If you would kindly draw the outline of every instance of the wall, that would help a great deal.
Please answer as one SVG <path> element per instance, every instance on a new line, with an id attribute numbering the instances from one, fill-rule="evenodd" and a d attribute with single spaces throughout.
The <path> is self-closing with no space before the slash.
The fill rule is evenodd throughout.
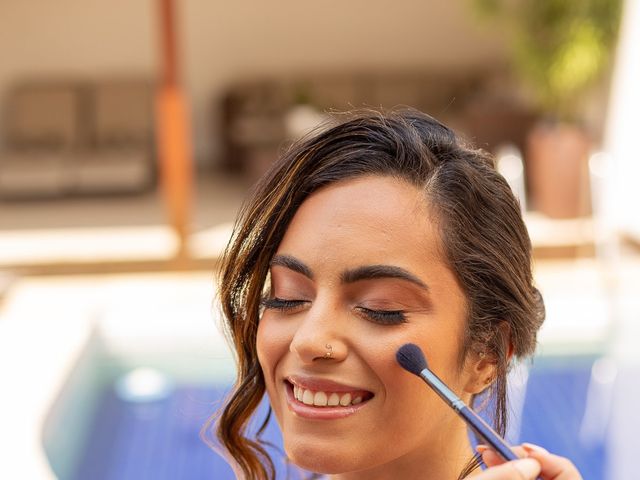
<path id="1" fill-rule="evenodd" d="M 637 119 L 640 106 L 640 92 L 638 88 L 640 81 L 640 63 L 637 58 L 640 47 L 640 2 L 633 0 L 626 0 L 612 84 L 612 92 L 607 119 L 605 142 L 605 149 L 610 155 L 609 163 L 605 165 L 604 178 L 605 198 L 602 206 L 601 221 L 613 232 L 622 232 L 634 239 L 640 245 L 640 216 L 637 209 L 640 204 L 640 190 L 637 183 L 640 178 L 640 163 L 638 159 L 638 128 Z M 624 478 L 624 476 L 617 476 L 613 478 Z"/>
<path id="2" fill-rule="evenodd" d="M 487 26 L 478 26 L 468 6 L 472 1 L 407 0 L 393 4 L 382 0 L 325 0 L 320 2 L 239 0 L 234 2 L 205 0 L 184 0 L 178 4 L 183 56 L 184 78 L 191 99 L 197 156 L 204 162 L 216 156 L 216 143 L 214 106 L 222 91 L 232 81 L 254 75 L 276 75 L 308 70 L 328 72 L 337 70 L 426 69 L 457 68 L 499 63 L 505 58 L 499 32 L 492 32 Z M 156 3 L 150 0 L 55 0 L 0 0 L 0 95 L 17 79 L 39 75 L 104 75 L 124 72 L 153 73 L 157 65 Z"/>

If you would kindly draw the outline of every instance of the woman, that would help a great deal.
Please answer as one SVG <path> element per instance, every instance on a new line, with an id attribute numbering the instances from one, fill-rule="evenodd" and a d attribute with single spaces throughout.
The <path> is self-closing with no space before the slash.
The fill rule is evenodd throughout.
<path id="1" fill-rule="evenodd" d="M 296 144 L 268 171 L 241 212 L 222 265 L 221 298 L 228 331 L 236 351 L 239 369 L 237 384 L 218 420 L 218 437 L 233 459 L 239 476 L 252 479 L 273 478 L 273 463 L 260 441 L 245 437 L 247 423 L 266 391 L 281 430 L 288 459 L 303 469 L 339 479 L 448 479 L 473 477 L 480 479 L 574 479 L 581 478 L 571 463 L 528 444 L 517 451 L 528 458 L 503 464 L 496 453 L 481 446 L 474 457 L 465 424 L 420 380 L 403 370 L 395 361 L 396 349 L 407 342 L 418 344 L 426 354 L 430 367 L 468 404 L 493 394 L 495 428 L 503 434 L 506 426 L 506 375 L 512 359 L 532 355 L 545 310 L 540 296 L 532 284 L 530 243 L 517 201 L 487 154 L 465 146 L 452 131 L 428 116 L 412 110 L 387 113 L 363 112 Z M 480 470 L 480 457 L 489 468 Z"/>

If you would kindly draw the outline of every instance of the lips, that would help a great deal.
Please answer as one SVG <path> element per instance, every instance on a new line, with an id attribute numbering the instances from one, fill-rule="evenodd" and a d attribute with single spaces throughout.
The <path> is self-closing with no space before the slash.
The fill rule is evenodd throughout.
<path id="1" fill-rule="evenodd" d="M 327 419 L 342 418 L 353 414 L 362 409 L 374 395 L 372 392 L 359 388 L 346 385 L 331 381 L 307 377 L 291 376 L 285 380 L 285 388 L 289 409 L 297 416 L 314 419 Z"/>

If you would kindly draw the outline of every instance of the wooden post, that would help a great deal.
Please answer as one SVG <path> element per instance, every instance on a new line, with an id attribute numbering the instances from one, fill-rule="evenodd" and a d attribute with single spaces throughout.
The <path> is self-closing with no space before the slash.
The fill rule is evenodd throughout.
<path id="1" fill-rule="evenodd" d="M 163 195 L 170 223 L 178 237 L 180 243 L 178 255 L 178 260 L 187 260 L 189 256 L 187 245 L 193 189 L 193 166 L 187 103 L 179 82 L 179 66 L 176 27 L 176 13 L 174 0 L 159 0 L 159 5 L 161 48 L 161 63 L 160 84 L 156 95 L 156 117 L 160 180 Z"/>

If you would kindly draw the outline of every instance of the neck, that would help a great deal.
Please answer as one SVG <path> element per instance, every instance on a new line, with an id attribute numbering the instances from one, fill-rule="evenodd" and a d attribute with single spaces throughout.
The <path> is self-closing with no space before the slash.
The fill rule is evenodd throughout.
<path id="1" fill-rule="evenodd" d="M 330 476 L 331 480 L 394 480 L 400 478 L 409 478 L 417 480 L 456 480 L 472 457 L 473 453 L 467 432 L 466 426 L 457 419 L 452 424 L 445 438 L 433 438 L 428 440 L 426 445 L 421 445 L 413 451 L 390 462 L 364 470 L 337 474 Z"/>

